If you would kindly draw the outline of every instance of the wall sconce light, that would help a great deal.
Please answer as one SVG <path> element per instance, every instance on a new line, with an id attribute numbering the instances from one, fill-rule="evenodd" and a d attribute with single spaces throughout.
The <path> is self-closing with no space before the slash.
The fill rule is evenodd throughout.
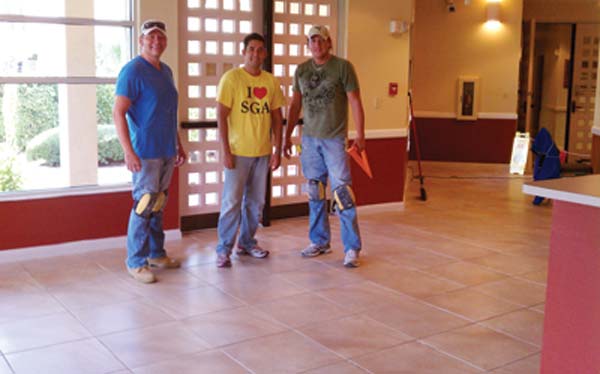
<path id="1" fill-rule="evenodd" d="M 389 27 L 390 34 L 395 36 L 400 35 L 407 32 L 409 29 L 409 25 L 407 21 L 393 20 L 391 20 L 390 23 L 390 29 Z"/>
<path id="2" fill-rule="evenodd" d="M 495 30 L 499 29 L 501 26 L 500 14 L 501 6 L 501 0 L 488 0 L 486 4 L 486 21 L 485 25 L 487 29 Z"/>

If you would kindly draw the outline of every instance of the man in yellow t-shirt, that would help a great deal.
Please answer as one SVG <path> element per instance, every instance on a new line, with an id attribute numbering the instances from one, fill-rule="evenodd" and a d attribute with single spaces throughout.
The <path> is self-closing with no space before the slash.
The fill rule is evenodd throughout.
<path id="1" fill-rule="evenodd" d="M 279 81 L 271 74 L 260 69 L 267 54 L 264 38 L 260 34 L 254 33 L 245 37 L 243 51 L 244 63 L 243 67 L 230 70 L 223 75 L 219 83 L 217 98 L 217 115 L 225 177 L 218 227 L 217 267 L 231 267 L 230 257 L 238 229 L 240 229 L 237 254 L 261 258 L 268 256 L 269 252 L 261 248 L 254 237 L 260 221 L 265 198 L 268 171 L 277 169 L 280 164 L 282 136 L 282 116 L 281 109 L 285 104 L 285 99 L 281 90 Z"/>

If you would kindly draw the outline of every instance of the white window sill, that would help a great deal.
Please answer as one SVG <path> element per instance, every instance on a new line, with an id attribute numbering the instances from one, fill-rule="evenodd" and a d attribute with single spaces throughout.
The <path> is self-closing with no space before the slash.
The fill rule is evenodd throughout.
<path id="1" fill-rule="evenodd" d="M 30 200 L 67 197 L 71 196 L 94 195 L 108 193 L 131 191 L 132 187 L 131 183 L 106 186 L 87 186 L 71 187 L 42 190 L 19 191 L 13 192 L 6 192 L 0 193 L 0 202 L 5 202 Z"/>

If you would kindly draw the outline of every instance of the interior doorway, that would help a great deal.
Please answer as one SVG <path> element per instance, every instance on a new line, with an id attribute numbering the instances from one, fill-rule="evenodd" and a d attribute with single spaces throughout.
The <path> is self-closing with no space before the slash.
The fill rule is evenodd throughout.
<path id="1" fill-rule="evenodd" d="M 571 79 L 572 43 L 573 24 L 546 24 L 537 24 L 535 39 L 533 77 L 533 88 L 531 133 L 534 137 L 540 128 L 544 127 L 549 131 L 558 147 L 562 149 L 568 149 L 567 138 L 567 131 L 569 92 Z"/>
<path id="2" fill-rule="evenodd" d="M 569 152 L 569 162 L 586 161 L 590 159 L 592 144 L 592 135 L 591 130 L 593 123 L 598 62 L 598 49 L 600 37 L 600 24 L 537 23 L 533 20 L 523 24 L 523 48 L 520 72 L 519 109 L 519 131 L 528 132 L 533 138 L 542 127 L 549 131 L 558 147 Z"/>

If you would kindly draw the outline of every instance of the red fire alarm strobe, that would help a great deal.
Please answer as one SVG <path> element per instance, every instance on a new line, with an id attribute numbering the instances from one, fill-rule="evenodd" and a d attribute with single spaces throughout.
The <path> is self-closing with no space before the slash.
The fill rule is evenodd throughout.
<path id="1" fill-rule="evenodd" d="M 398 83 L 394 82 L 390 82 L 388 92 L 389 96 L 396 96 L 398 93 Z"/>

